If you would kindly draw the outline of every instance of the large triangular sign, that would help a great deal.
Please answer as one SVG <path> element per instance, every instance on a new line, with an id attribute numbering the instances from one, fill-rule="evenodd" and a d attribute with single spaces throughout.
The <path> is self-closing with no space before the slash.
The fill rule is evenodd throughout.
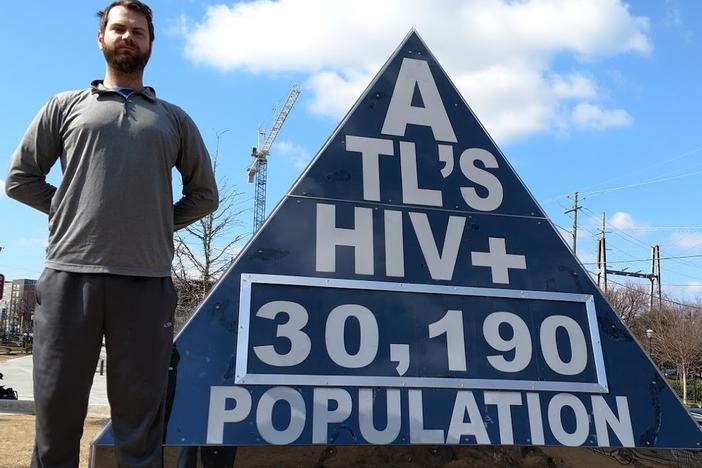
<path id="1" fill-rule="evenodd" d="M 220 281 L 176 340 L 177 356 L 165 444 L 169 445 L 356 444 L 481 444 L 700 448 L 702 434 L 648 357 L 605 300 L 416 32 L 411 31 L 284 199 Z"/>

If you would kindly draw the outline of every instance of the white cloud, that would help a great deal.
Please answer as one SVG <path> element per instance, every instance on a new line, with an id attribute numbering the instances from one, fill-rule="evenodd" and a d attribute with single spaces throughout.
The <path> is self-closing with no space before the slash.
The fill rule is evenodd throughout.
<path id="1" fill-rule="evenodd" d="M 6 197 L 5 190 L 5 181 L 4 179 L 0 179 L 0 198 L 5 197 Z"/>
<path id="2" fill-rule="evenodd" d="M 296 72 L 304 75 L 310 111 L 340 119 L 410 28 L 417 29 L 493 136 L 502 140 L 578 125 L 599 129 L 628 124 L 632 118 L 624 110 L 601 110 L 597 115 L 588 107 L 581 108 L 577 115 L 580 121 L 572 122 L 574 100 L 596 101 L 598 93 L 597 81 L 585 71 L 588 61 L 603 57 L 627 53 L 646 55 L 651 51 L 648 19 L 631 16 L 628 6 L 617 0 L 532 0 L 516 2 L 493 0 L 427 2 L 423 0 L 337 0 L 333 2 L 322 0 L 255 0 L 228 5 L 211 5 L 199 22 L 178 17 L 175 29 L 184 30 L 186 56 L 194 62 L 226 70 L 244 70 L 255 73 Z M 569 71 L 558 73 L 552 68 L 555 57 L 564 55 L 575 57 L 580 63 Z"/>
<path id="3" fill-rule="evenodd" d="M 587 99 L 595 98 L 597 94 L 596 85 L 591 78 L 579 73 L 574 73 L 567 76 L 555 76 L 553 80 L 553 89 L 554 93 L 557 97 L 568 98 L 589 98 Z"/>
<path id="4" fill-rule="evenodd" d="M 455 83 L 473 110 L 492 135 L 499 140 L 511 139 L 548 130 L 555 115 L 556 99 L 543 76 L 537 72 L 528 68 L 518 70 L 513 67 L 502 65 L 496 65 L 471 73 L 462 74 L 454 78 Z"/>
<path id="5" fill-rule="evenodd" d="M 304 148 L 288 140 L 282 140 L 276 142 L 271 149 L 271 153 L 285 157 L 290 160 L 290 161 L 295 168 L 301 170 L 307 166 L 311 159 L 311 154 Z"/>
<path id="6" fill-rule="evenodd" d="M 632 119 L 630 114 L 624 110 L 618 109 L 607 110 L 590 103 L 579 103 L 573 108 L 572 115 L 573 121 L 577 127 L 601 130 L 614 127 L 630 126 Z"/>
<path id="7" fill-rule="evenodd" d="M 625 231 L 636 230 L 646 227 L 646 225 L 635 220 L 629 213 L 623 212 L 617 212 L 608 220 L 607 225 L 615 228 L 616 229 Z"/>
<path id="8" fill-rule="evenodd" d="M 312 92 L 315 97 L 309 106 L 312 112 L 338 119 L 343 116 L 345 112 L 349 111 L 353 104 L 370 82 L 374 74 L 370 72 L 365 73 L 354 70 L 348 70 L 345 72 L 325 71 L 313 74 L 305 84 L 305 89 Z"/>
<path id="9" fill-rule="evenodd" d="M 698 251 L 702 251 L 702 234 L 685 232 L 676 232 L 671 234 L 670 240 L 673 245 L 679 248 L 689 251 L 695 250 Z"/>

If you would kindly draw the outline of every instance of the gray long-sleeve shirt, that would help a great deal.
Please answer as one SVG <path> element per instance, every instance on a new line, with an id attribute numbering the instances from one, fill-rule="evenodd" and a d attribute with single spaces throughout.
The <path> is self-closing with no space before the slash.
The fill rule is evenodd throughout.
<path id="1" fill-rule="evenodd" d="M 5 185 L 7 195 L 31 206 L 49 215 L 49 236 L 46 254 L 46 266 L 58 270 L 89 273 L 107 273 L 137 276 L 169 276 L 173 253 L 173 232 L 214 211 L 218 205 L 218 193 L 208 152 L 194 123 L 186 113 L 177 106 L 156 98 L 153 89 L 147 87 L 126 97 L 105 87 L 97 80 L 88 89 L 61 93 L 52 98 L 33 120 L 13 156 Z M 171 173 L 174 166 L 182 174 L 183 197 L 173 204 Z M 63 174 L 61 182 L 56 188 L 46 182 L 46 176 L 59 157 Z"/>

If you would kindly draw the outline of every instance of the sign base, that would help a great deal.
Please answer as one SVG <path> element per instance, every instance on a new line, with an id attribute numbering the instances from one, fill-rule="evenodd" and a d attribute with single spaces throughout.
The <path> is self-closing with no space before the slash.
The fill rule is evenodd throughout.
<path id="1" fill-rule="evenodd" d="M 426 446 L 286 446 L 238 447 L 234 468 L 295 467 L 307 466 L 328 467 L 391 466 L 407 468 L 420 467 L 443 467 L 460 460 L 458 466 L 465 467 L 498 468 L 520 466 L 532 467 L 551 466 L 567 467 L 596 466 L 600 468 L 616 468 L 636 462 L 637 466 L 646 467 L 668 466 L 693 467 L 702 466 L 702 450 L 684 450 L 609 448 L 582 448 L 515 446 Z M 117 468 L 113 446 L 91 446 L 91 468 Z M 164 468 L 175 468 L 178 447 L 164 447 Z"/>

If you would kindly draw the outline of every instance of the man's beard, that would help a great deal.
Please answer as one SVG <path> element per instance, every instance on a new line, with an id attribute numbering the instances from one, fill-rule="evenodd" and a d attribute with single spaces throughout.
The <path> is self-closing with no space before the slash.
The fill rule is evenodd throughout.
<path id="1" fill-rule="evenodd" d="M 149 60 L 151 51 L 144 53 L 137 52 L 133 55 L 128 53 L 123 53 L 118 50 L 118 47 L 108 45 L 103 43 L 103 52 L 106 62 L 113 68 L 121 73 L 130 74 L 142 71 L 145 67 Z"/>

